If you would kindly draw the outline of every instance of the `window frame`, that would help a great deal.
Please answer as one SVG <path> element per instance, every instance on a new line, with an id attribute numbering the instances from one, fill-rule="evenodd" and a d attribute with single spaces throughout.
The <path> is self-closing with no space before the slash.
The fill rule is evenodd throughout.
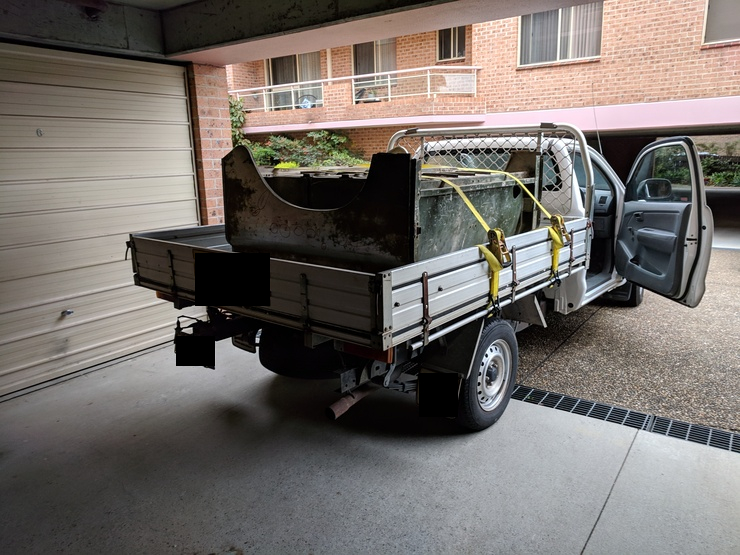
<path id="1" fill-rule="evenodd" d="M 440 29 L 437 32 L 437 62 L 444 62 L 449 61 L 464 60 L 467 55 L 467 42 L 466 38 L 467 30 L 467 26 L 459 26 L 450 28 Z M 445 58 L 441 57 L 442 33 L 447 31 L 450 31 L 450 57 Z M 460 40 L 462 40 L 463 52 L 462 56 L 456 55 L 453 53 L 459 51 L 459 46 Z"/>
<path id="2" fill-rule="evenodd" d="M 351 58 L 353 76 L 361 75 L 365 75 L 365 73 L 356 73 L 356 47 L 362 45 L 373 43 L 373 65 L 374 71 L 370 73 L 380 73 L 397 71 L 398 58 L 397 47 L 397 37 L 391 37 L 393 38 L 372 41 L 368 41 L 363 43 L 353 43 L 351 52 L 352 54 L 352 60 Z M 379 69 L 379 67 L 381 60 L 378 53 L 380 48 L 386 40 L 389 44 L 392 40 L 394 47 L 394 59 L 393 61 L 394 69 L 388 70 Z"/>
<path id="3" fill-rule="evenodd" d="M 277 56 L 279 57 L 265 59 L 266 82 L 267 86 L 278 86 L 291 83 L 273 83 L 273 76 L 272 61 L 281 58 L 292 58 L 295 70 L 296 80 L 294 83 L 301 83 L 303 80 L 302 72 L 303 73 L 302 65 L 299 60 L 299 56 L 306 55 L 304 54 L 292 54 L 285 56 Z M 306 54 L 319 54 L 319 70 L 321 63 L 321 51 L 314 51 Z"/>
<path id="4" fill-rule="evenodd" d="M 591 56 L 572 57 L 564 58 L 561 53 L 561 49 L 563 38 L 563 11 L 578 6 L 573 6 L 561 8 L 519 16 L 518 21 L 517 60 L 517 68 L 526 68 L 573 62 L 588 61 L 597 60 L 601 58 L 601 49 L 603 41 L 603 30 L 604 26 L 603 13 L 604 0 L 597 0 L 583 5 L 594 4 L 601 4 L 601 33 L 599 37 L 599 53 Z M 558 12 L 556 44 L 556 59 L 551 60 L 527 63 L 522 63 L 522 44 L 523 18 L 541 13 L 546 13 L 550 12 Z M 574 30 L 571 29 L 571 35 Z"/>
<path id="5" fill-rule="evenodd" d="M 740 31 L 737 31 L 735 38 L 725 38 L 717 40 L 707 41 L 707 33 L 710 21 L 709 20 L 709 15 L 710 3 L 713 0 L 705 0 L 704 17 L 704 21 L 702 33 L 702 45 L 705 46 L 722 45 L 724 44 L 740 42 Z M 740 27 L 736 27 L 734 28 L 739 29 Z"/>
<path id="6" fill-rule="evenodd" d="M 351 54 L 352 72 L 354 87 L 358 86 L 357 76 L 366 75 L 371 75 L 379 73 L 392 73 L 397 71 L 398 64 L 397 41 L 397 37 L 391 37 L 391 38 L 360 43 L 356 43 L 352 45 Z M 365 79 L 359 82 L 360 89 L 366 89 L 369 91 L 367 97 L 363 99 L 359 98 L 354 98 L 354 103 L 375 102 L 381 100 L 390 100 L 391 96 L 390 91 L 390 87 L 396 87 L 398 81 L 396 77 L 375 75 L 374 77 Z M 357 73 L 357 63 L 356 50 L 358 46 L 368 45 L 373 44 L 373 72 L 369 74 L 365 73 Z M 383 65 L 383 58 L 380 54 L 382 47 L 392 44 L 393 57 L 392 62 L 393 69 L 383 69 L 378 67 Z M 384 94 L 378 94 L 378 89 L 382 89 Z M 391 61 L 389 57 L 385 62 Z"/>
<path id="7" fill-rule="evenodd" d="M 321 50 L 303 54 L 294 54 L 272 58 L 268 58 L 264 60 L 265 77 L 265 82 L 268 87 L 278 87 L 294 83 L 299 84 L 304 80 L 302 73 L 304 72 L 302 64 L 299 58 L 308 54 L 318 54 L 319 72 L 321 71 Z M 297 100 L 302 97 L 302 93 L 306 91 L 317 99 L 313 107 L 323 105 L 323 95 L 316 96 L 311 93 L 321 89 L 321 85 L 316 86 L 310 86 L 300 89 L 278 94 L 290 94 L 292 102 L 291 106 L 285 105 L 279 105 L 275 106 L 272 101 L 274 92 L 270 92 L 270 101 L 269 111 L 277 111 L 298 108 Z M 295 81 L 288 83 L 273 83 L 273 61 L 281 58 L 292 58 L 295 77 Z M 306 81 L 312 81 L 315 79 L 309 79 Z"/>

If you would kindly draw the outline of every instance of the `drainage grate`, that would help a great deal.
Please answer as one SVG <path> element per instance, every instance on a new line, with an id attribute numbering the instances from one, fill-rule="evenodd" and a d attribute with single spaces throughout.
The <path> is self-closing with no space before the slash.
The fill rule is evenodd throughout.
<path id="1" fill-rule="evenodd" d="M 655 433 L 735 452 L 740 453 L 740 435 L 721 430 L 656 416 L 623 408 L 546 391 L 517 384 L 512 394 L 513 399 L 568 412 Z"/>
<path id="2" fill-rule="evenodd" d="M 740 434 L 735 434 L 726 431 L 669 419 L 661 417 L 655 417 L 652 427 L 649 431 L 668 436 L 735 452 L 740 453 Z"/>

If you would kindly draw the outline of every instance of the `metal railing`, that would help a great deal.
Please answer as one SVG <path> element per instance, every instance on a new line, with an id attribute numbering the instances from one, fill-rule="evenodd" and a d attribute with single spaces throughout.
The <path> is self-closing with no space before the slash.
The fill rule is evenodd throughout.
<path id="1" fill-rule="evenodd" d="M 316 108 L 325 105 L 325 89 L 328 85 L 338 83 L 351 83 L 346 97 L 338 100 L 343 105 L 390 101 L 401 98 L 418 97 L 432 98 L 438 95 L 460 95 L 475 96 L 477 92 L 477 71 L 482 68 L 473 66 L 433 66 L 403 70 L 391 71 L 360 75 L 234 90 L 230 90 L 229 94 L 242 100 L 245 111 L 272 111 Z"/>

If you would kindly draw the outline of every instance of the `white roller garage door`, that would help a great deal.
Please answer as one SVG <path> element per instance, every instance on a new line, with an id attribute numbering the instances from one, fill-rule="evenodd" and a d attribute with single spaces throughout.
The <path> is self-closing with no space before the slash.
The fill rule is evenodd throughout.
<path id="1" fill-rule="evenodd" d="M 133 286 L 131 264 L 124 259 L 128 232 L 197 224 L 197 201 L 185 69 L 175 66 L 0 44 L 0 395 L 67 374 L 171 339 L 176 313 L 169 304 L 157 301 L 151 292 Z"/>

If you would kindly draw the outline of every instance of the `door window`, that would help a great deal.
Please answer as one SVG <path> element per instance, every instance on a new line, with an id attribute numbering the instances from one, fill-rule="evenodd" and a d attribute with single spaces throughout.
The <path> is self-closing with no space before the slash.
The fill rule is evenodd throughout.
<path id="1" fill-rule="evenodd" d="M 599 191 L 612 191 L 614 187 L 600 168 L 594 163 L 592 157 L 592 164 L 594 188 Z M 586 176 L 583 161 L 580 153 L 575 154 L 574 168 L 579 186 L 585 191 Z"/>
<path id="2" fill-rule="evenodd" d="M 295 83 L 298 79 L 294 55 L 270 59 L 269 64 L 270 74 L 270 85 L 290 84 Z M 280 89 L 271 92 L 271 104 L 273 110 L 293 109 L 293 92 L 289 89 Z"/>
<path id="3" fill-rule="evenodd" d="M 690 202 L 692 194 L 692 169 L 687 152 L 683 145 L 677 144 L 660 147 L 647 154 L 639 163 L 626 186 L 626 200 L 658 202 Z"/>

